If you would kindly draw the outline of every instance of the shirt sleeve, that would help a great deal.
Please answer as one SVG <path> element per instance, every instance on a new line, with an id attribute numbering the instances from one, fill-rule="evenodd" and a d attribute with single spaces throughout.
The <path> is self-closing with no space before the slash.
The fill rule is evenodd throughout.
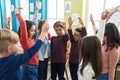
<path id="1" fill-rule="evenodd" d="M 11 65 L 14 64 L 14 68 L 17 68 L 17 70 L 20 66 L 21 65 L 25 63 L 29 60 L 30 60 L 33 55 L 38 51 L 42 44 L 42 41 L 40 40 L 38 40 L 33 47 L 32 47 L 27 50 L 22 54 L 15 55 L 12 61 Z"/>
<path id="2" fill-rule="evenodd" d="M 74 39 L 73 36 L 72 29 L 68 29 L 68 33 L 70 38 L 71 43 Z"/>
<path id="3" fill-rule="evenodd" d="M 22 47 L 25 51 L 29 46 L 28 40 L 28 36 L 26 24 L 21 15 L 20 14 L 16 14 L 16 16 L 20 25 L 20 42 L 22 46 Z"/>
<path id="4" fill-rule="evenodd" d="M 87 32 L 85 27 L 80 28 L 82 29 L 82 35 L 83 37 L 87 35 Z"/>
<path id="5" fill-rule="evenodd" d="M 108 80 L 114 80 L 115 71 L 117 62 L 118 62 L 118 56 L 119 58 L 118 52 L 119 51 L 115 48 L 114 47 L 112 51 L 110 51 L 109 58 L 109 70 L 108 74 L 109 72 Z"/>
<path id="6" fill-rule="evenodd" d="M 107 23 L 114 23 L 116 26 L 118 28 L 120 24 L 120 8 L 118 11 L 113 14 L 110 18 Z"/>
<path id="7" fill-rule="evenodd" d="M 101 20 L 99 23 L 99 28 L 97 34 L 97 36 L 100 40 L 102 44 L 103 40 L 105 29 L 105 20 Z"/>
<path id="8" fill-rule="evenodd" d="M 35 23 L 36 28 L 35 32 L 36 38 L 35 40 L 37 41 L 39 35 L 38 26 L 38 19 L 40 18 L 39 14 L 34 14 L 32 21 Z"/>

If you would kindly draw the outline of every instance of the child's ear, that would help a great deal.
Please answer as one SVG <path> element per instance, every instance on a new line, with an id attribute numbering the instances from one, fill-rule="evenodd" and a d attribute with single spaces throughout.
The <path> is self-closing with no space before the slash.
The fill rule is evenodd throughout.
<path id="1" fill-rule="evenodd" d="M 11 53 L 11 45 L 8 45 L 6 49 L 6 52 Z"/>

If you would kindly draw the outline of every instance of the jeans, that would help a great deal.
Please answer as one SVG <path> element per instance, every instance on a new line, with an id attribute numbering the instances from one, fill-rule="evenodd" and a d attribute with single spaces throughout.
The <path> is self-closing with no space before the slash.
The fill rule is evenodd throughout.
<path id="1" fill-rule="evenodd" d="M 22 67 L 22 76 L 23 80 L 36 80 L 37 79 L 38 69 L 38 65 L 34 65 L 24 64 Z"/>
<path id="2" fill-rule="evenodd" d="M 108 73 L 103 73 L 105 74 L 101 74 L 96 80 L 108 80 Z"/>

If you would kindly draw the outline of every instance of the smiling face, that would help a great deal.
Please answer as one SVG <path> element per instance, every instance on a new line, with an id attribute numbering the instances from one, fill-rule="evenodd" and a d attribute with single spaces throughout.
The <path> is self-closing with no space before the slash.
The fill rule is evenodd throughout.
<path id="1" fill-rule="evenodd" d="M 58 37 L 59 36 L 63 34 L 63 31 L 62 33 L 63 28 L 59 26 L 57 27 L 54 28 L 54 29 Z"/>
<path id="2" fill-rule="evenodd" d="M 35 25 L 32 25 L 30 29 L 28 30 L 29 38 L 33 38 L 33 37 L 35 34 Z"/>
<path id="3" fill-rule="evenodd" d="M 81 33 L 76 31 L 74 33 L 74 39 L 75 41 L 79 41 L 81 38 Z"/>

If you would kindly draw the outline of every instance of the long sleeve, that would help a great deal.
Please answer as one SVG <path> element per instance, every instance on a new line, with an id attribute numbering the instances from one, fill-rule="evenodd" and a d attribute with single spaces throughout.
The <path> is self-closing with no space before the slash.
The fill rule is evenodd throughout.
<path id="1" fill-rule="evenodd" d="M 96 26 L 92 26 L 93 28 L 94 34 L 96 35 L 97 30 L 98 30 Z"/>
<path id="2" fill-rule="evenodd" d="M 35 31 L 36 39 L 35 39 L 36 41 L 39 35 L 38 28 L 38 19 L 41 17 L 37 14 L 34 14 L 32 21 L 35 23 L 36 29 Z"/>
<path id="3" fill-rule="evenodd" d="M 82 29 L 82 33 L 83 37 L 87 35 L 87 32 L 85 27 L 80 28 Z"/>
<path id="4" fill-rule="evenodd" d="M 19 66 L 25 63 L 32 58 L 33 55 L 36 54 L 37 50 L 38 51 L 42 44 L 42 41 L 40 40 L 38 40 L 33 47 L 30 48 L 23 53 L 25 54 L 22 54 L 14 56 L 13 60 L 11 64 L 11 65 L 14 64 L 14 68 L 19 68 Z"/>
<path id="5" fill-rule="evenodd" d="M 22 46 L 23 49 L 25 50 L 29 48 L 28 37 L 27 29 L 26 24 L 21 15 L 20 14 L 16 14 L 16 16 L 20 25 L 20 42 Z"/>
<path id="6" fill-rule="evenodd" d="M 73 36 L 72 29 L 68 29 L 68 33 L 70 37 L 70 38 L 71 43 L 74 39 Z"/>
<path id="7" fill-rule="evenodd" d="M 108 77 L 109 75 L 108 80 L 114 80 L 115 71 L 116 65 L 118 61 L 119 55 L 118 54 L 118 50 L 115 48 L 114 48 L 110 51 L 109 56 L 109 66 Z"/>
<path id="8" fill-rule="evenodd" d="M 101 20 L 99 23 L 99 28 L 97 34 L 97 36 L 100 40 L 102 44 L 103 40 L 105 29 L 105 20 Z"/>
<path id="9" fill-rule="evenodd" d="M 107 23 L 114 23 L 116 26 L 118 28 L 120 24 L 120 8 L 118 11 L 113 14 L 110 18 Z"/>

